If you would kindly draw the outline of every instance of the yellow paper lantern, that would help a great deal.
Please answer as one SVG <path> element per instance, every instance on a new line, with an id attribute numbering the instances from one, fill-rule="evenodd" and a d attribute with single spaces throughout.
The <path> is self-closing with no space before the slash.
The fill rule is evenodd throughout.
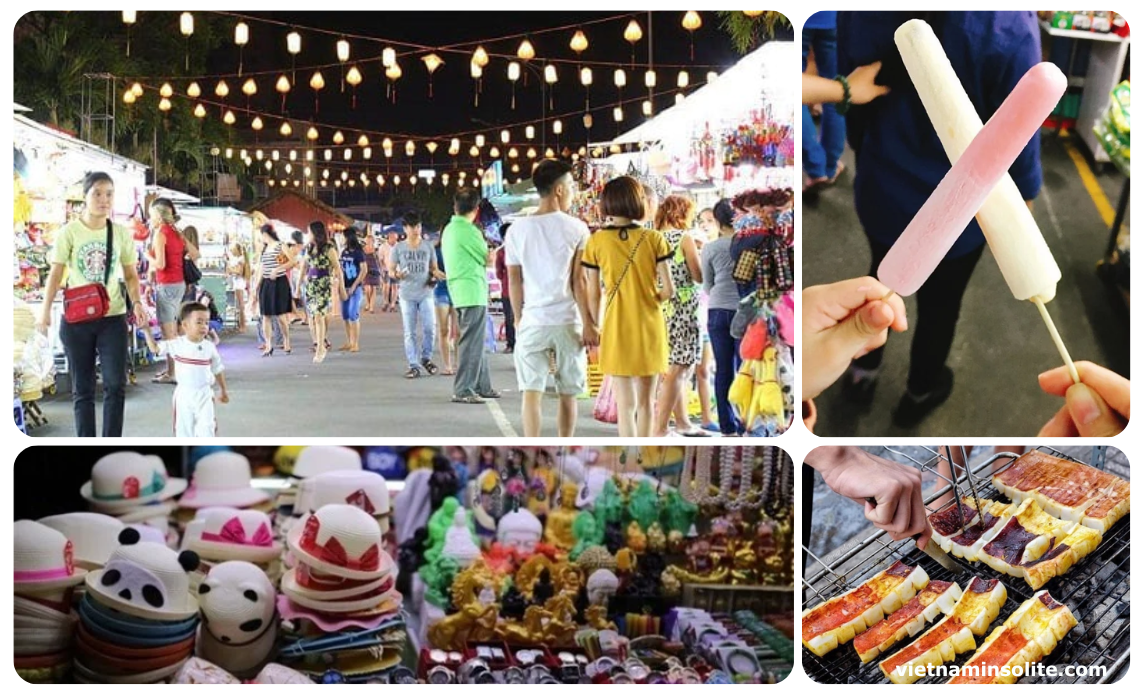
<path id="1" fill-rule="evenodd" d="M 355 87 L 362 82 L 362 75 L 358 67 L 354 65 L 347 72 L 345 79 L 349 84 Z"/>
<path id="2" fill-rule="evenodd" d="M 275 86 L 276 90 L 283 95 L 287 94 L 291 89 L 291 84 L 289 78 L 283 74 L 278 79 Z"/>
<path id="3" fill-rule="evenodd" d="M 172 86 L 168 83 L 164 83 L 160 88 L 160 97 L 168 99 L 173 96 L 174 91 Z"/>
<path id="4" fill-rule="evenodd" d="M 172 109 L 172 105 L 171 101 L 167 98 L 164 97 L 160 99 L 159 106 L 159 110 L 166 112 Z"/>
<path id="5" fill-rule="evenodd" d="M 643 32 L 641 26 L 635 19 L 631 19 L 626 28 L 623 35 L 624 39 L 631 44 L 635 44 L 643 38 Z"/>
<path id="6" fill-rule="evenodd" d="M 236 122 L 236 118 L 235 114 L 231 111 L 227 110 L 223 117 L 223 122 L 227 125 L 232 125 Z"/>
<path id="7" fill-rule="evenodd" d="M 263 122 L 260 116 L 255 116 L 251 123 L 251 128 L 256 131 L 259 131 L 263 129 Z"/>
<path id="8" fill-rule="evenodd" d="M 131 86 L 130 90 L 136 98 L 143 96 L 144 92 L 144 87 L 138 82 L 134 82 Z"/>
<path id="9" fill-rule="evenodd" d="M 128 105 L 132 104 L 136 102 L 137 98 L 134 93 L 131 89 L 127 89 L 123 95 L 123 102 Z"/>
<path id="10" fill-rule="evenodd" d="M 579 55 L 587 49 L 589 44 L 588 40 L 583 31 L 579 30 L 576 31 L 571 40 L 569 45 L 572 51 Z"/>
<path id="11" fill-rule="evenodd" d="M 310 80 L 310 87 L 315 90 L 318 91 L 325 87 L 325 81 L 320 71 L 315 71 Z"/>
<path id="12" fill-rule="evenodd" d="M 416 147 L 414 141 L 408 140 L 405 146 L 405 152 L 408 157 L 412 157 L 415 155 Z"/>
<path id="13" fill-rule="evenodd" d="M 682 22 L 682 27 L 688 31 L 693 32 L 701 28 L 703 22 L 698 12 L 694 11 L 687 11 L 683 17 Z"/>
<path id="14" fill-rule="evenodd" d="M 282 137 L 289 138 L 292 134 L 292 127 L 288 121 L 283 121 L 280 127 L 279 131 Z"/>
<path id="15" fill-rule="evenodd" d="M 299 33 L 295 31 L 291 31 L 287 36 L 287 49 L 289 53 L 295 56 L 301 52 L 301 37 Z"/>
<path id="16" fill-rule="evenodd" d="M 489 63 L 490 59 L 488 54 L 484 47 L 478 46 L 473 54 L 471 62 L 477 65 L 481 68 L 486 67 Z"/>
<path id="17" fill-rule="evenodd" d="M 216 86 L 214 91 L 215 95 L 221 98 L 226 98 L 229 94 L 230 90 L 228 84 L 224 80 L 220 80 Z"/>
<path id="18" fill-rule="evenodd" d="M 367 135 L 363 133 L 358 137 L 357 144 L 360 147 L 366 147 L 370 145 L 370 141 Z"/>
<path id="19" fill-rule="evenodd" d="M 533 59 L 536 54 L 533 44 L 528 39 L 524 39 L 521 43 L 517 51 L 517 56 L 522 62 L 527 62 Z"/>
<path id="20" fill-rule="evenodd" d="M 489 151 L 489 155 L 492 159 L 496 159 L 500 157 L 501 152 L 497 146 L 493 146 Z"/>
<path id="21" fill-rule="evenodd" d="M 319 139 L 319 132 L 314 126 L 310 126 L 306 133 L 306 138 L 311 141 L 315 141 Z"/>
<path id="22" fill-rule="evenodd" d="M 258 90 L 255 80 L 252 78 L 248 78 L 243 84 L 242 91 L 248 98 L 256 94 Z"/>
<path id="23" fill-rule="evenodd" d="M 197 98 L 201 96 L 201 90 L 200 85 L 196 82 L 191 82 L 188 86 L 187 93 L 190 98 Z"/>
<path id="24" fill-rule="evenodd" d="M 339 130 L 334 133 L 333 140 L 334 144 L 339 145 L 343 144 L 345 141 L 345 137 L 343 133 Z"/>
<path id="25" fill-rule="evenodd" d="M 544 69 L 544 77 L 546 82 L 550 84 L 555 84 L 558 80 L 557 70 L 554 64 L 547 64 Z"/>

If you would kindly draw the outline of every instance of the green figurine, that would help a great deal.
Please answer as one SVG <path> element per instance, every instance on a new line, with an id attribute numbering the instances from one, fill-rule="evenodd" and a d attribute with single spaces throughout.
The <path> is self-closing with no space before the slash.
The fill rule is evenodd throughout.
<path id="1" fill-rule="evenodd" d="M 589 547 L 599 545 L 602 540 L 601 526 L 597 523 L 593 514 L 588 511 L 580 511 L 572 526 L 572 531 L 576 542 L 568 557 L 573 561 L 577 560 L 578 556 Z"/>
<path id="2" fill-rule="evenodd" d="M 428 541 L 424 556 L 427 563 L 431 564 L 438 560 L 445 543 L 447 531 L 451 527 L 455 513 L 459 507 L 459 501 L 454 497 L 448 497 L 443 502 L 440 508 L 431 515 L 428 525 Z"/>
<path id="3" fill-rule="evenodd" d="M 624 504 L 622 496 L 613 479 L 608 479 L 604 484 L 603 488 L 595 499 L 594 506 L 595 519 L 600 527 L 604 528 L 607 523 L 621 523 Z"/>
<path id="4" fill-rule="evenodd" d="M 630 496 L 628 511 L 630 519 L 637 522 L 640 528 L 648 528 L 656 522 L 659 516 L 658 495 L 652 483 L 648 480 L 643 479 Z"/>
<path id="5" fill-rule="evenodd" d="M 662 517 L 666 531 L 670 533 L 675 531 L 685 535 L 695 522 L 698 512 L 698 507 L 682 498 L 681 494 L 674 489 L 667 492 L 663 500 Z"/>

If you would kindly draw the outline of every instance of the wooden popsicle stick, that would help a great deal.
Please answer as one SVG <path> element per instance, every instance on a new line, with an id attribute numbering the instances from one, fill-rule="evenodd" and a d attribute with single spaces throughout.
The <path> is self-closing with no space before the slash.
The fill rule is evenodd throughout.
<path id="1" fill-rule="evenodd" d="M 1044 321 L 1052 339 L 1069 371 L 1074 383 L 1081 383 L 1080 378 L 1076 368 L 1043 301 L 1038 297 L 1033 297 L 1031 300 L 1037 307 Z"/>

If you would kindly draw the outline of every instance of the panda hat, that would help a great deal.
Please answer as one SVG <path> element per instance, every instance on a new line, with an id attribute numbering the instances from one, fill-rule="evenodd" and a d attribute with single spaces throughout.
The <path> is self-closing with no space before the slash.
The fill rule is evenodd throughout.
<path id="1" fill-rule="evenodd" d="M 128 527 L 119 534 L 120 546 L 113 552 L 102 570 L 89 573 L 86 578 L 87 589 L 92 598 L 105 605 L 131 616 L 160 621 L 181 621 L 196 616 L 199 609 L 197 599 L 191 594 L 188 573 L 196 569 L 199 563 L 199 556 L 193 551 L 176 552 L 164 546 L 153 543 L 140 543 L 139 531 Z"/>

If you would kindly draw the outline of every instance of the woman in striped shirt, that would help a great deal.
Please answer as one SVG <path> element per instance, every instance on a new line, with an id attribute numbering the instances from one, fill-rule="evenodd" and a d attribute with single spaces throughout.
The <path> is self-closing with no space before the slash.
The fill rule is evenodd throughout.
<path id="1" fill-rule="evenodd" d="M 274 351 L 274 322 L 283 335 L 283 351 L 287 354 L 291 353 L 288 317 L 293 310 L 291 289 L 287 271 L 299 262 L 296 258 L 290 259 L 284 250 L 277 234 L 272 225 L 266 224 L 261 227 L 261 237 L 263 248 L 253 284 L 254 301 L 258 302 L 266 334 L 266 349 L 262 352 L 262 356 L 271 356 Z"/>

